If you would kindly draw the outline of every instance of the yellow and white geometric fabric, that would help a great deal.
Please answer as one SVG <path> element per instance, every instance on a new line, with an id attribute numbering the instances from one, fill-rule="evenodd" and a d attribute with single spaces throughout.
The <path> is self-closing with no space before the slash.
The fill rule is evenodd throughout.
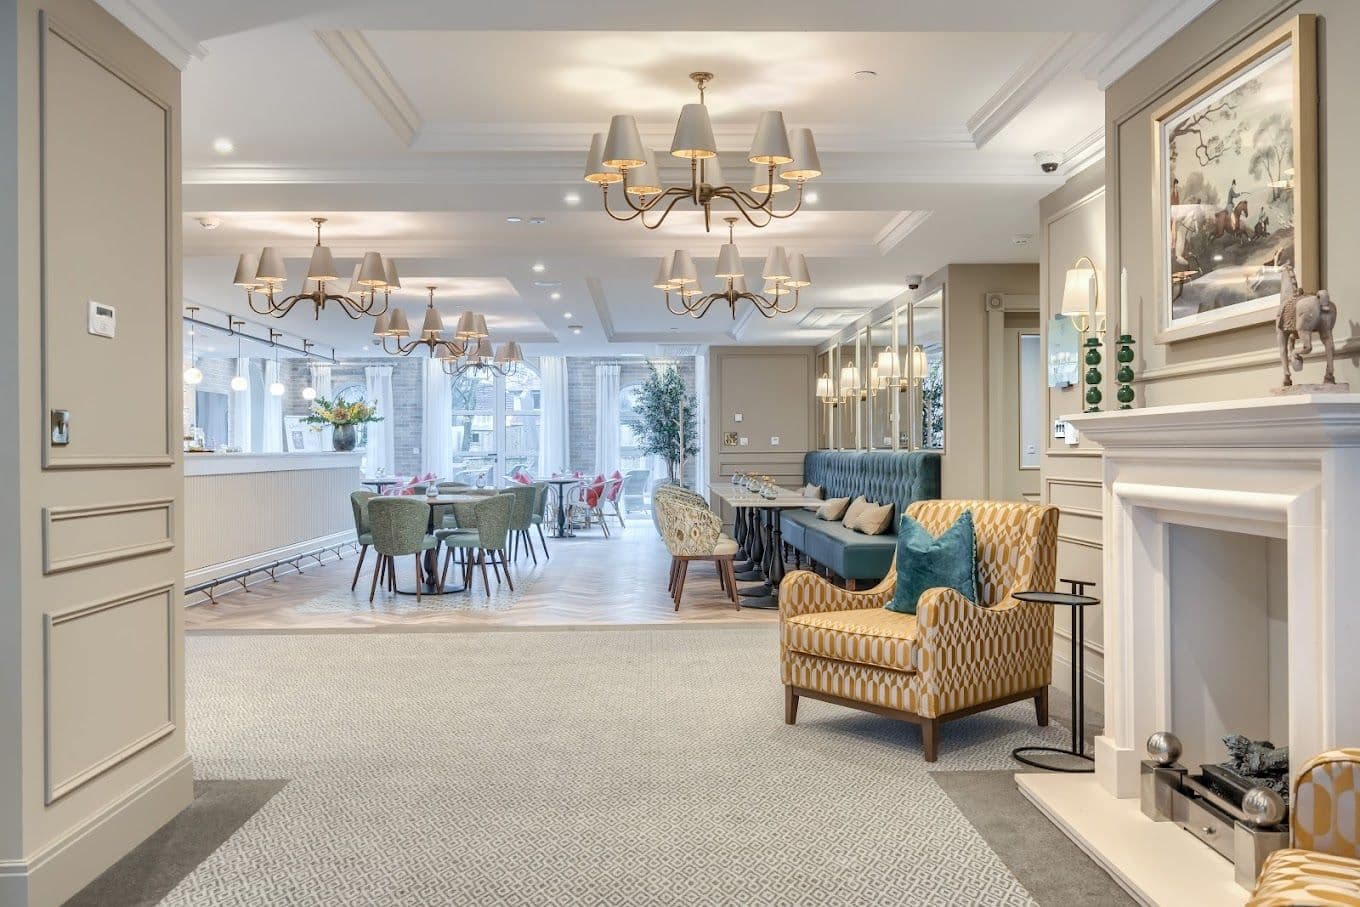
<path id="1" fill-rule="evenodd" d="M 950 589 L 935 588 L 921 595 L 915 616 L 867 614 L 868 609 L 880 609 L 893 597 L 896 569 L 871 591 L 850 593 L 804 570 L 788 574 L 780 588 L 782 682 L 931 718 L 1048 685 L 1051 678 L 1052 606 L 1018 602 L 1010 593 L 1030 589 L 1052 590 L 1056 579 L 1057 509 L 1028 503 L 980 501 L 923 501 L 912 504 L 907 512 L 938 536 L 967 509 L 973 514 L 979 569 L 979 605 Z"/>
<path id="2" fill-rule="evenodd" d="M 1360 860 L 1298 849 L 1282 849 L 1271 854 L 1267 859 L 1247 907 L 1356 907 L 1360 907 Z"/>

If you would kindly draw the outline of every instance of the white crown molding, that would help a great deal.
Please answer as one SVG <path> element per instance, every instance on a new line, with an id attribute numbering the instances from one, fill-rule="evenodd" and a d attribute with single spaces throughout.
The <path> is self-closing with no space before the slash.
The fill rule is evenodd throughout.
<path id="1" fill-rule="evenodd" d="M 319 30 L 313 33 L 318 41 L 328 52 L 352 82 L 369 101 L 402 142 L 409 145 L 424 126 L 421 116 L 360 31 L 352 30 Z"/>
<path id="2" fill-rule="evenodd" d="M 919 211 L 908 210 L 899 213 L 875 236 L 873 241 L 880 254 L 887 254 L 930 217 L 933 212 L 929 210 Z"/>
<path id="3" fill-rule="evenodd" d="M 1103 126 L 1079 140 L 1063 152 L 1063 163 L 1059 171 L 1065 176 L 1069 176 L 1104 158 L 1105 151 L 1105 131 Z"/>
<path id="4" fill-rule="evenodd" d="M 1071 33 L 1060 33 L 1052 36 L 1027 60 L 1002 85 L 966 122 L 973 148 L 982 148 L 1035 100 L 1040 93 L 1061 73 L 1067 69 L 1095 40 L 1093 36 Z"/>
<path id="5" fill-rule="evenodd" d="M 376 250 L 395 258 L 428 258 L 455 257 L 473 254 L 504 254 L 507 242 L 504 236 L 470 236 L 466 234 L 422 237 L 417 239 L 364 239 L 327 238 L 326 244 L 334 256 L 345 259 L 359 259 L 365 252 Z M 555 253 L 577 251 L 614 259 L 658 258 L 674 250 L 675 240 L 649 234 L 620 239 L 614 234 L 592 230 L 582 232 L 554 245 Z M 306 260 L 310 255 L 314 243 L 302 237 L 281 238 L 265 241 L 256 238 L 244 242 L 237 238 L 196 238 L 186 237 L 182 253 L 187 258 L 235 258 L 243 251 L 267 244 L 277 249 L 285 259 Z M 825 236 L 782 240 L 781 244 L 814 258 L 856 258 L 877 257 L 879 250 L 868 237 Z M 763 241 L 759 235 L 744 242 L 743 258 L 747 263 L 763 261 L 774 241 Z M 710 250 L 695 255 L 696 261 L 714 261 L 719 238 L 715 235 Z"/>
<path id="6" fill-rule="evenodd" d="M 208 52 L 204 45 L 196 40 L 192 34 L 182 26 L 155 0 L 98 0 L 100 5 L 130 30 L 180 70 L 184 70 L 192 60 L 204 58 Z"/>
<path id="7" fill-rule="evenodd" d="M 1102 92 L 1211 6 L 1217 0 L 1151 0 L 1141 5 L 1141 11 L 1119 31 L 1108 34 L 1094 46 L 1083 64 L 1083 74 L 1095 80 Z"/>

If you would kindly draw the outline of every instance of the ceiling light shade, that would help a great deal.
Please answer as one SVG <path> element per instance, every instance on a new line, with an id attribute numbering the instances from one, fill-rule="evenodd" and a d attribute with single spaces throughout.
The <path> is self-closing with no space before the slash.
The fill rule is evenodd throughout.
<path id="1" fill-rule="evenodd" d="M 739 275 L 731 279 L 731 287 L 734 292 L 738 294 L 746 294 L 748 291 L 745 275 Z"/>
<path id="2" fill-rule="evenodd" d="M 728 242 L 722 245 L 714 275 L 719 278 L 735 278 L 744 274 L 744 270 L 736 244 Z"/>
<path id="3" fill-rule="evenodd" d="M 762 291 L 764 295 L 777 297 L 787 295 L 795 292 L 792 288 L 786 284 L 781 282 L 767 282 Z"/>
<path id="4" fill-rule="evenodd" d="M 702 169 L 702 183 L 715 187 L 725 185 L 725 184 L 719 159 L 716 155 L 712 157 L 703 159 L 699 162 Z"/>
<path id="5" fill-rule="evenodd" d="M 790 259 L 790 277 L 786 282 L 788 286 L 795 288 L 810 286 L 812 282 L 804 253 L 795 253 Z"/>
<path id="6" fill-rule="evenodd" d="M 354 267 L 347 289 L 347 294 L 356 294 L 365 292 L 369 289 L 359 283 L 359 278 L 362 268 L 362 263 L 358 263 Z"/>
<path id="7" fill-rule="evenodd" d="M 797 128 L 789 132 L 792 161 L 779 169 L 779 178 L 790 181 L 806 181 L 822 175 L 821 165 L 811 130 L 807 128 Z"/>
<path id="8" fill-rule="evenodd" d="M 435 340 L 439 339 L 443 329 L 443 324 L 442 319 L 438 311 L 433 306 L 429 306 L 426 311 L 422 327 L 421 336 L 427 339 Z"/>
<path id="9" fill-rule="evenodd" d="M 259 257 L 250 253 L 242 253 L 239 257 L 233 282 L 236 286 L 248 289 L 254 289 L 260 286 L 257 276 L 259 268 Z"/>
<path id="10" fill-rule="evenodd" d="M 784 247 L 780 246 L 774 246 L 769 253 L 762 269 L 762 277 L 768 281 L 784 281 L 789 280 L 792 274 Z"/>
<path id="11" fill-rule="evenodd" d="M 671 270 L 672 256 L 662 256 L 660 260 L 653 286 L 654 288 L 664 290 L 672 287 L 671 274 Z"/>
<path id="12" fill-rule="evenodd" d="M 793 158 L 782 112 L 778 111 L 767 111 L 761 114 L 748 159 L 751 163 L 768 165 L 773 164 L 778 165 L 792 162 Z"/>
<path id="13" fill-rule="evenodd" d="M 684 285 L 678 288 L 680 295 L 684 298 L 690 298 L 704 295 L 704 289 L 701 283 L 697 279 L 694 283 Z"/>
<path id="14" fill-rule="evenodd" d="M 772 182 L 770 176 L 768 167 L 757 163 L 753 168 L 751 192 L 757 195 L 773 194 L 786 191 L 791 188 L 787 183 L 776 180 Z"/>
<path id="15" fill-rule="evenodd" d="M 361 285 L 372 288 L 382 287 L 386 280 L 386 272 L 381 256 L 378 252 L 366 252 L 362 258 L 358 281 Z"/>
<path id="16" fill-rule="evenodd" d="M 479 313 L 466 311 L 460 314 L 456 335 L 460 340 L 480 340 L 489 336 L 484 316 Z"/>
<path id="17" fill-rule="evenodd" d="M 592 183 L 605 185 L 618 182 L 622 179 L 622 175 L 616 172 L 606 170 L 603 161 L 603 152 L 606 139 L 604 133 L 594 133 L 587 157 L 584 175 L 585 180 Z"/>
<path id="18" fill-rule="evenodd" d="M 397 268 L 395 261 L 391 258 L 383 258 L 384 274 L 384 285 L 387 290 L 396 290 L 401 288 L 401 285 Z"/>
<path id="19" fill-rule="evenodd" d="M 399 339 L 410 334 L 409 323 L 403 310 L 398 308 L 393 308 L 388 317 L 387 334 Z"/>
<path id="20" fill-rule="evenodd" d="M 276 397 L 283 396 L 286 391 L 284 384 L 278 381 L 274 381 L 269 385 L 268 390 L 269 394 Z"/>
<path id="21" fill-rule="evenodd" d="M 308 279 L 318 281 L 329 281 L 338 279 L 338 273 L 331 253 L 328 247 L 319 244 L 314 246 L 307 275 Z"/>
<path id="22" fill-rule="evenodd" d="M 303 399 L 309 402 L 315 400 L 317 396 L 317 392 L 315 388 L 309 385 L 301 389 L 301 395 Z"/>
<path id="23" fill-rule="evenodd" d="M 628 172 L 626 181 L 628 185 L 626 190 L 629 194 L 642 196 L 659 193 L 662 189 L 656 164 L 654 152 L 650 149 L 644 149 L 645 164 Z"/>
<path id="24" fill-rule="evenodd" d="M 623 168 L 642 167 L 646 162 L 643 145 L 634 116 L 628 115 L 614 115 L 612 119 L 603 152 L 603 164 L 608 167 Z"/>
<path id="25" fill-rule="evenodd" d="M 683 105 L 675 130 L 671 147 L 671 155 L 678 157 L 692 159 L 704 159 L 716 156 L 717 150 L 711 122 L 706 106 L 700 102 Z"/>
<path id="26" fill-rule="evenodd" d="M 673 286 L 681 286 L 698 283 L 698 273 L 693 261 L 688 252 L 684 250 L 676 250 L 673 256 L 671 268 L 671 282 Z"/>
<path id="27" fill-rule="evenodd" d="M 476 343 L 469 355 L 481 360 L 490 360 L 494 358 L 494 352 L 493 345 L 485 334 L 478 338 Z"/>
<path id="28" fill-rule="evenodd" d="M 389 334 L 389 316 L 387 312 L 383 312 L 375 318 L 372 330 L 372 335 L 377 338 L 381 338 Z"/>
<path id="29" fill-rule="evenodd" d="M 286 282 L 286 271 L 282 257 L 276 247 L 266 247 L 261 250 L 256 276 L 256 284 L 277 285 Z"/>
<path id="30" fill-rule="evenodd" d="M 195 366 L 191 366 L 185 369 L 183 373 L 183 383 L 191 386 L 200 384 L 204 376 L 201 370 Z"/>
<path id="31" fill-rule="evenodd" d="M 230 386 L 233 391 L 243 392 L 249 389 L 249 381 L 245 376 L 238 374 L 231 379 Z"/>
<path id="32" fill-rule="evenodd" d="M 495 362 L 508 365 L 522 362 L 523 358 L 521 350 L 518 342 L 512 341 L 507 341 L 500 346 L 494 358 Z"/>

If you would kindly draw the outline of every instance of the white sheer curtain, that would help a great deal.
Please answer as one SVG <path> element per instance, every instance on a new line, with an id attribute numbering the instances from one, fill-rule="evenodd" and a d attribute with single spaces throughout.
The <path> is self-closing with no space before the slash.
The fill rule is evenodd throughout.
<path id="1" fill-rule="evenodd" d="M 539 361 L 541 388 L 541 422 L 539 460 L 539 471 L 544 475 L 572 467 L 568 462 L 570 446 L 569 437 L 568 386 L 565 356 L 542 356 Z"/>
<path id="2" fill-rule="evenodd" d="M 327 363 L 314 363 L 311 367 L 311 385 L 316 392 L 316 397 L 329 400 L 333 391 L 331 365 Z M 328 425 L 321 428 L 321 449 L 326 451 L 333 450 L 333 429 Z"/>
<path id="3" fill-rule="evenodd" d="M 695 355 L 695 379 L 696 427 L 699 450 L 695 463 L 695 480 L 691 488 L 707 498 L 708 494 L 710 444 L 708 414 L 708 386 L 707 355 Z"/>
<path id="4" fill-rule="evenodd" d="M 596 369 L 596 409 L 595 432 L 596 472 L 608 476 L 619 467 L 620 455 L 619 435 L 620 427 L 619 416 L 620 368 L 619 364 L 597 364 Z"/>
<path id="5" fill-rule="evenodd" d="M 438 478 L 447 479 L 451 473 L 453 456 L 451 379 L 444 371 L 441 361 L 436 358 L 426 358 L 424 362 L 422 440 L 423 472 L 432 473 Z"/>
<path id="6" fill-rule="evenodd" d="M 371 366 L 365 368 L 367 402 L 376 407 L 376 415 L 381 416 L 381 421 L 369 423 L 367 434 L 367 457 L 370 474 L 375 474 L 380 467 L 388 474 L 394 473 L 395 459 L 393 414 L 393 387 L 391 366 Z"/>
<path id="7" fill-rule="evenodd" d="M 275 396 L 267 391 L 270 385 L 280 380 L 279 364 L 273 360 L 266 360 L 264 364 L 264 381 L 266 389 L 262 407 L 262 435 L 260 451 L 266 453 L 283 453 L 283 396 Z"/>
<path id="8" fill-rule="evenodd" d="M 230 421 L 229 432 L 232 446 L 239 450 L 248 452 L 252 450 L 252 408 L 251 401 L 252 395 L 249 389 L 250 369 L 250 359 L 239 357 L 236 361 L 236 376 L 247 380 L 247 389 L 240 391 L 232 390 L 230 398 Z"/>

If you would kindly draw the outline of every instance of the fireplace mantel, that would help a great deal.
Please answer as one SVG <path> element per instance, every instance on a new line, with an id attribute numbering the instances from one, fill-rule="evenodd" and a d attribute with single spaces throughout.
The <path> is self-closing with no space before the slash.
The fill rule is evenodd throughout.
<path id="1" fill-rule="evenodd" d="M 1134 806 L 1146 736 L 1157 730 L 1172 730 L 1174 706 L 1187 691 L 1175 684 L 1171 669 L 1177 576 L 1173 544 L 1183 526 L 1284 541 L 1288 741 L 1296 766 L 1326 748 L 1360 745 L 1360 660 L 1354 657 L 1360 626 L 1360 393 L 1274 397 L 1082 414 L 1065 417 L 1088 440 L 1099 445 L 1102 458 L 1105 692 L 1105 733 L 1095 741 L 1096 777 L 1017 776 L 1021 789 L 1144 903 L 1240 904 L 1246 892 L 1231 884 L 1231 871 L 1206 859 L 1207 848 L 1182 848 L 1181 829 L 1151 824 Z M 1208 680 L 1234 652 L 1205 648 L 1198 676 Z M 1183 901 L 1188 885 L 1197 898 Z"/>
<path id="2" fill-rule="evenodd" d="M 1108 452 L 1122 449 L 1211 448 L 1239 447 L 1293 449 L 1327 447 L 1360 447 L 1360 394 L 1340 393 L 1259 398 L 1234 401 L 1177 405 L 1064 416 L 1079 432 Z"/>

